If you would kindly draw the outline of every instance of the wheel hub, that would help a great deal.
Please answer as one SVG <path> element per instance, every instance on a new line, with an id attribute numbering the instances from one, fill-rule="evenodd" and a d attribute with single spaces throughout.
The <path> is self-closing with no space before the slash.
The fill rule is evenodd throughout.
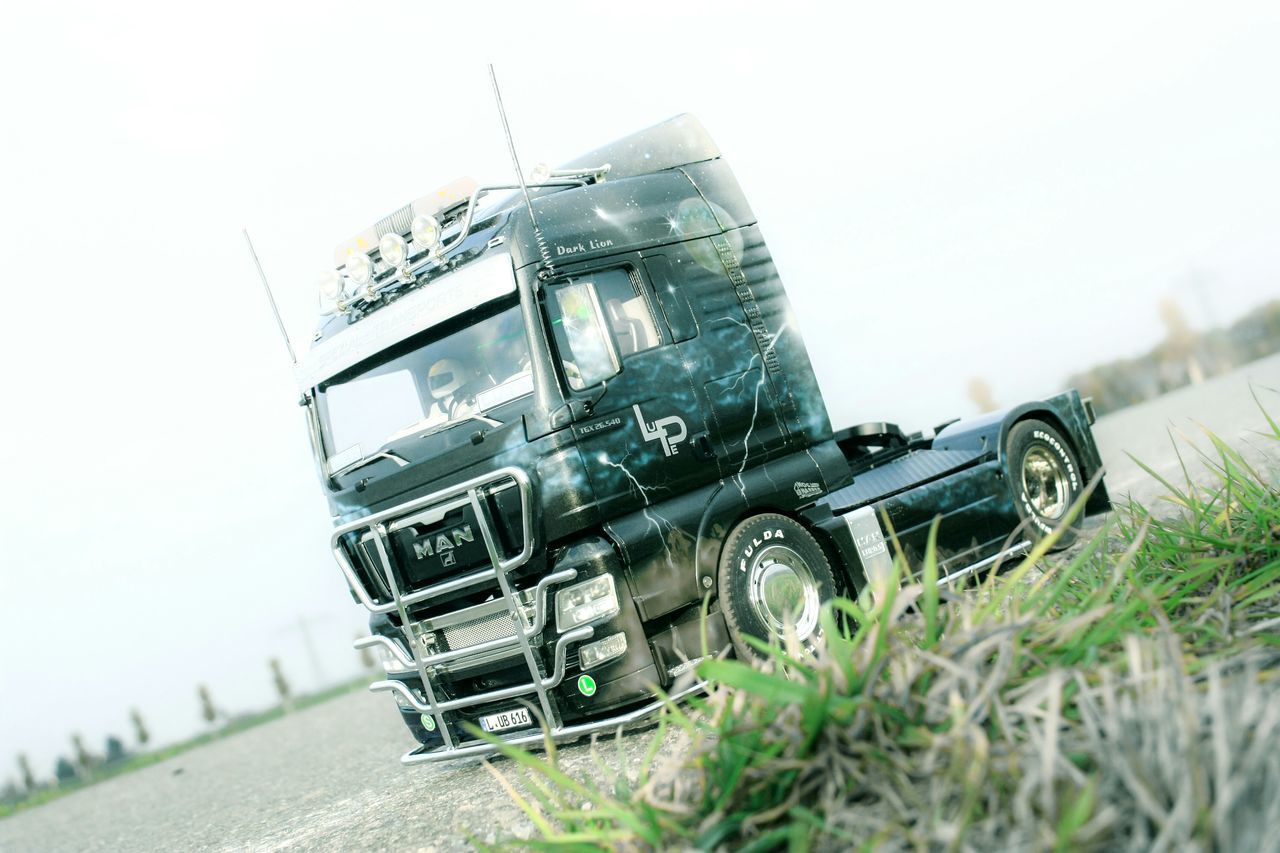
<path id="1" fill-rule="evenodd" d="M 1044 447 L 1032 447 L 1024 456 L 1021 475 L 1023 491 L 1036 514 L 1043 518 L 1053 520 L 1061 518 L 1067 510 L 1070 492 L 1066 470 L 1059 458 Z"/>
<path id="2" fill-rule="evenodd" d="M 784 545 L 770 545 L 761 550 L 750 565 L 749 572 L 748 595 L 751 606 L 760 620 L 779 638 L 784 638 L 790 629 L 799 640 L 804 640 L 816 631 L 820 606 L 819 591 L 812 573 L 800 555 Z"/>

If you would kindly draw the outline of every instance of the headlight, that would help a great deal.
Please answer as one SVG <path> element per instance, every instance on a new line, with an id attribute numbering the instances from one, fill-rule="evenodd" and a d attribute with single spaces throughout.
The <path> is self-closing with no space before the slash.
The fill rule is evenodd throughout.
<path id="1" fill-rule="evenodd" d="M 624 654 L 627 649 L 627 641 L 625 633 L 620 632 L 582 646 L 579 650 L 580 667 L 584 671 L 616 658 Z"/>
<path id="2" fill-rule="evenodd" d="M 414 241 L 423 248 L 432 249 L 440 242 L 440 228 L 436 218 L 426 214 L 420 214 L 411 221 L 411 233 Z"/>
<path id="3" fill-rule="evenodd" d="M 545 163 L 538 163 L 530 173 L 530 183 L 537 184 L 545 183 L 551 179 L 551 169 L 549 165 Z"/>
<path id="4" fill-rule="evenodd" d="M 356 285 L 363 286 L 371 282 L 372 278 L 372 262 L 367 254 L 360 252 L 354 252 L 347 256 L 345 265 L 347 273 Z"/>
<path id="5" fill-rule="evenodd" d="M 616 616 L 620 609 L 613 576 L 605 574 L 561 590 L 556 595 L 556 614 L 557 632 L 563 632 L 596 620 Z"/>
<path id="6" fill-rule="evenodd" d="M 344 286 L 341 275 L 336 271 L 328 271 L 322 275 L 319 281 L 319 291 L 322 298 L 328 301 L 336 304 L 342 299 Z"/>
<path id="7" fill-rule="evenodd" d="M 379 242 L 380 257 L 384 262 L 397 269 L 401 267 L 407 259 L 408 253 L 407 243 L 399 234 L 389 233 L 382 236 Z"/>

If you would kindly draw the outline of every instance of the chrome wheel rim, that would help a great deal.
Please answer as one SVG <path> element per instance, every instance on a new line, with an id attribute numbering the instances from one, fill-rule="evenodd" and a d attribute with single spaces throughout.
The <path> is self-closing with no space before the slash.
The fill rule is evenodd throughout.
<path id="1" fill-rule="evenodd" d="M 1021 477 L 1023 493 L 1034 512 L 1042 518 L 1053 520 L 1061 518 L 1068 509 L 1070 497 L 1067 473 L 1060 459 L 1046 448 L 1036 446 L 1027 451 L 1023 460 Z"/>
<path id="2" fill-rule="evenodd" d="M 749 571 L 748 596 L 752 609 L 764 625 L 779 638 L 784 638 L 790 628 L 798 640 L 804 640 L 816 631 L 820 606 L 820 599 L 817 584 L 807 564 L 795 551 L 783 545 L 771 545 L 762 549 L 751 564 Z"/>

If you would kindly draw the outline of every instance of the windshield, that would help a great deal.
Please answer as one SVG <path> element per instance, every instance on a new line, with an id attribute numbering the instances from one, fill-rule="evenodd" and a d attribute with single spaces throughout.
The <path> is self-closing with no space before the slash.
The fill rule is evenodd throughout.
<path id="1" fill-rule="evenodd" d="M 465 421 L 479 420 L 493 426 L 501 423 L 499 407 L 533 392 L 528 346 L 519 306 L 515 304 L 465 328 L 433 340 L 363 372 L 320 388 L 319 399 L 329 475 L 333 474 L 378 452 L 397 440 L 416 434 L 425 435 Z"/>

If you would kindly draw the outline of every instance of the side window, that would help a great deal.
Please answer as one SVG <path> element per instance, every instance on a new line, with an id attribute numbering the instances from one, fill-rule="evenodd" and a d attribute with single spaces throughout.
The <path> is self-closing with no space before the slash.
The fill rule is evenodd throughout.
<path id="1" fill-rule="evenodd" d="M 641 291 L 639 280 L 625 269 L 612 269 L 570 280 L 549 288 L 548 312 L 568 383 L 573 390 L 583 390 L 615 375 L 621 368 L 621 360 L 633 354 L 658 346 L 661 341 L 652 313 Z"/>
<path id="2" fill-rule="evenodd" d="M 589 281 L 573 281 L 551 287 L 548 310 L 567 381 L 573 390 L 583 390 L 615 375 L 620 369 L 620 362 L 605 329 L 603 311 L 594 285 Z"/>
<path id="3" fill-rule="evenodd" d="M 597 274 L 594 278 L 605 314 L 622 358 L 657 346 L 660 342 L 653 316 L 641 290 L 641 285 L 636 274 L 622 269 L 614 269 Z"/>

